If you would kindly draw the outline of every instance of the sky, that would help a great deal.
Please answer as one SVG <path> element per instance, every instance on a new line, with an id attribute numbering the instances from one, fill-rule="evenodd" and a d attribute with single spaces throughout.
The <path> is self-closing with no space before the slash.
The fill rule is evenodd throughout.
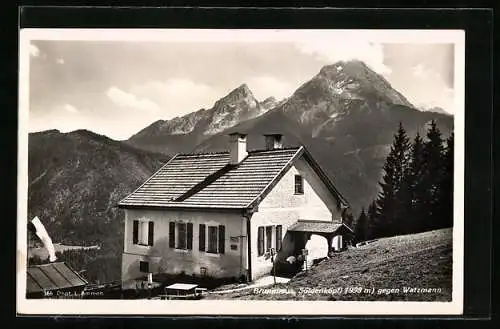
<path id="1" fill-rule="evenodd" d="M 440 107 L 453 114 L 454 80 L 454 47 L 452 43 L 410 43 L 376 42 L 354 38 L 339 38 L 323 35 L 316 37 L 300 36 L 278 41 L 268 38 L 247 40 L 233 33 L 231 40 L 222 39 L 208 40 L 178 38 L 159 41 L 91 40 L 31 40 L 29 44 L 29 128 L 30 132 L 51 129 L 67 132 L 78 129 L 88 129 L 118 140 L 126 139 L 156 120 L 173 118 L 204 108 L 211 108 L 216 101 L 243 83 L 247 84 L 259 101 L 271 96 L 279 100 L 289 96 L 301 85 L 317 74 L 322 67 L 340 60 L 359 59 L 383 76 L 416 107 L 423 108 Z"/>

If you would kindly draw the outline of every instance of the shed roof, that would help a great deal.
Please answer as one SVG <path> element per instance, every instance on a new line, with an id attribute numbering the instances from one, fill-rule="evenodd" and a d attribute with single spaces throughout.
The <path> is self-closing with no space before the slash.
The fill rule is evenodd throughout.
<path id="1" fill-rule="evenodd" d="M 288 229 L 288 231 L 298 232 L 319 233 L 330 234 L 335 232 L 344 226 L 350 230 L 345 224 L 336 222 L 315 220 L 299 220 L 291 225 Z"/>
<path id="2" fill-rule="evenodd" d="M 127 208 L 142 207 L 187 208 L 218 208 L 241 209 L 250 208 L 259 202 L 262 198 L 286 172 L 293 165 L 294 160 L 305 154 L 310 157 L 303 147 L 268 150 L 250 151 L 245 159 L 236 165 L 229 164 L 230 156 L 229 152 L 197 154 L 179 154 L 175 156 L 136 190 L 118 203 L 120 207 Z M 344 199 L 333 187 L 332 191 L 343 203 Z M 323 180 L 327 179 L 322 176 Z"/>
<path id="3" fill-rule="evenodd" d="M 79 287 L 85 286 L 88 282 L 63 262 L 56 262 L 41 265 L 29 266 L 27 270 L 27 289 L 28 293 L 32 293 L 41 292 L 49 290 L 57 290 L 66 288 Z"/>

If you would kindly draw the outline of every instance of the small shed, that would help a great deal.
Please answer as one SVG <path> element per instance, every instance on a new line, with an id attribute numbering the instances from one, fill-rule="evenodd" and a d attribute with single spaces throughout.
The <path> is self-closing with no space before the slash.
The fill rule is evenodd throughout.
<path id="1" fill-rule="evenodd" d="M 299 220 L 288 228 L 288 231 L 295 235 L 296 245 L 297 250 L 304 248 L 305 244 L 312 234 L 316 234 L 325 237 L 327 241 L 329 253 L 333 251 L 339 251 L 345 249 L 349 240 L 352 239 L 353 232 L 348 226 L 343 223 L 341 223 L 323 220 Z"/>
<path id="2" fill-rule="evenodd" d="M 84 289 L 88 283 L 86 280 L 64 262 L 55 262 L 39 265 L 29 266 L 27 270 L 27 298 L 70 298 L 68 299 L 82 298 Z"/>

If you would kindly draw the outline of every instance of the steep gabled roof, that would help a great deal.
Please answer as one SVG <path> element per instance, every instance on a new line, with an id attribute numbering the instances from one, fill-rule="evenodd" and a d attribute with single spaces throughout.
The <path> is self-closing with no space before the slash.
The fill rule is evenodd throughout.
<path id="1" fill-rule="evenodd" d="M 123 208 L 150 207 L 175 208 L 190 208 L 247 209 L 258 205 L 263 198 L 274 186 L 300 156 L 305 155 L 307 160 L 310 156 L 303 147 L 256 151 L 250 151 L 245 159 L 236 165 L 229 165 L 229 153 L 183 154 L 177 155 L 173 158 L 141 186 L 117 204 Z M 344 198 L 334 189 L 330 189 L 340 203 L 344 203 Z M 322 172 L 317 172 L 329 188 L 333 186 Z M 311 164 L 316 171 L 320 168 L 315 163 L 312 159 Z"/>

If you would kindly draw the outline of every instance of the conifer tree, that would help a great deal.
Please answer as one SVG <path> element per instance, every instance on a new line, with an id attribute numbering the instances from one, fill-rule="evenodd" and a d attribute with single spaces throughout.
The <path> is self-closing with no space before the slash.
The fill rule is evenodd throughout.
<path id="1" fill-rule="evenodd" d="M 361 212 L 356 222 L 355 229 L 354 228 L 355 239 L 356 243 L 368 240 L 368 218 L 363 207 Z"/>
<path id="2" fill-rule="evenodd" d="M 418 132 L 414 139 L 411 147 L 410 162 L 409 170 L 407 176 L 407 184 L 410 190 L 410 197 L 407 206 L 407 211 L 408 233 L 414 233 L 423 231 L 422 222 L 426 215 L 424 211 L 423 202 L 426 192 L 422 182 L 422 177 L 425 166 L 423 151 L 424 143 L 422 138 Z"/>
<path id="3" fill-rule="evenodd" d="M 431 123 L 427 133 L 427 141 L 424 142 L 423 151 L 423 162 L 425 165 L 422 175 L 422 188 L 424 193 L 422 196 L 422 208 L 418 212 L 426 217 L 423 217 L 424 223 L 424 230 L 431 230 L 440 227 L 439 209 L 441 208 L 441 195 L 440 186 L 443 178 L 444 148 L 441 133 L 434 120 Z"/>
<path id="4" fill-rule="evenodd" d="M 355 227 L 354 226 L 354 218 L 353 216 L 349 211 L 346 215 L 345 224 L 351 228 Z"/>
<path id="5" fill-rule="evenodd" d="M 367 239 L 369 240 L 374 238 L 378 236 L 378 232 L 376 231 L 377 211 L 377 207 L 375 199 L 368 207 L 367 216 L 368 225 L 367 226 Z"/>
<path id="6" fill-rule="evenodd" d="M 401 187 L 408 170 L 410 143 L 402 124 L 400 123 L 388 156 L 383 168 L 384 173 L 381 181 L 379 184 L 381 188 L 377 201 L 378 213 L 376 223 L 377 236 L 391 236 L 399 233 L 401 225 L 400 221 L 404 219 L 404 208 L 402 205 L 402 200 L 399 200 L 402 192 Z"/>
<path id="7" fill-rule="evenodd" d="M 453 197 L 454 165 L 454 135 L 453 131 L 446 141 L 446 149 L 444 153 L 443 166 L 443 174 L 439 191 L 440 191 L 439 200 L 440 201 L 438 210 L 440 226 L 438 227 L 453 227 Z"/>

